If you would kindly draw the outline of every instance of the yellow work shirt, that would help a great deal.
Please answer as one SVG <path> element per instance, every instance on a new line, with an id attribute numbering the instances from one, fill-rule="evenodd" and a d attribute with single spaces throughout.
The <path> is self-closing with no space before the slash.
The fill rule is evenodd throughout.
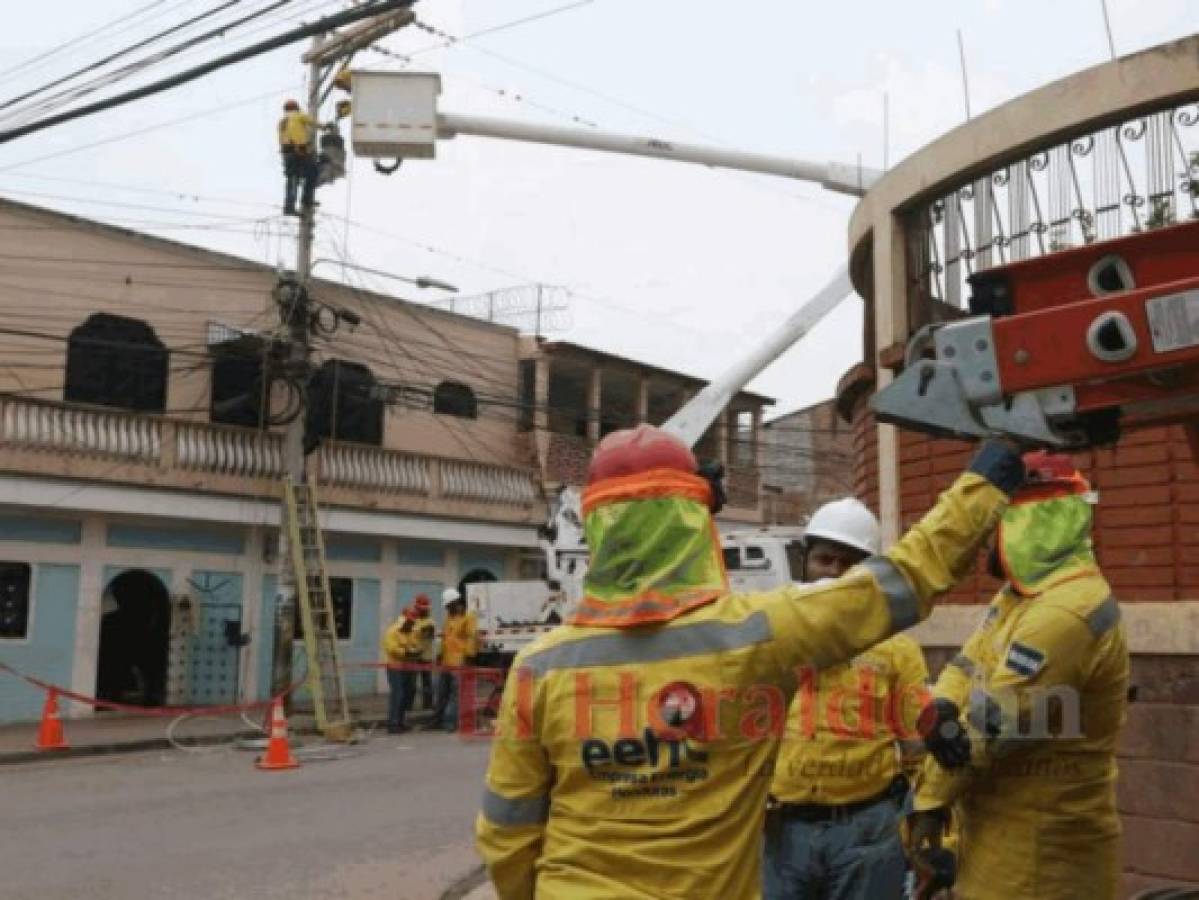
<path id="1" fill-rule="evenodd" d="M 435 624 L 430 616 L 425 615 L 415 620 L 412 635 L 412 641 L 416 654 L 416 658 L 422 662 L 429 663 L 433 662 L 433 649 L 435 629 Z"/>
<path id="2" fill-rule="evenodd" d="M 278 132 L 279 142 L 282 149 L 296 148 L 307 149 L 310 145 L 315 125 L 313 118 L 307 114 L 299 111 L 288 113 L 281 118 L 278 125 Z"/>
<path id="3" fill-rule="evenodd" d="M 412 652 L 415 648 L 413 631 L 404 632 L 401 628 L 407 620 L 401 616 L 385 631 L 381 644 L 382 655 L 387 663 L 399 663 L 412 661 Z"/>
<path id="4" fill-rule="evenodd" d="M 972 738 L 972 759 L 967 767 L 951 772 L 926 758 L 914 793 L 915 810 L 952 807 L 961 833 L 958 882 L 954 894 L 967 900 L 1006 900 L 1012 898 L 1114 900 L 1120 887 L 1119 820 L 1116 803 L 1116 743 L 1125 714 L 1130 667 L 1126 635 L 1117 603 L 1106 580 L 1096 571 L 1048 582 L 1036 597 L 1020 597 L 1007 588 L 996 596 L 975 632 L 942 672 L 933 692 L 957 702 Z"/>
<path id="5" fill-rule="evenodd" d="M 916 719 L 928 698 L 928 671 L 921 649 L 913 639 L 901 634 L 882 642 L 846 663 L 822 670 L 807 669 L 800 672 L 797 692 L 788 712 L 786 727 L 770 793 L 782 802 L 840 805 L 864 800 L 883 793 L 906 767 L 910 772 L 924 749 L 916 729 Z"/>
<path id="6" fill-rule="evenodd" d="M 477 655 L 477 624 L 475 614 L 468 612 L 458 616 L 450 616 L 445 620 L 443 635 L 442 664 L 449 666 L 459 666 L 464 664 L 466 659 Z"/>

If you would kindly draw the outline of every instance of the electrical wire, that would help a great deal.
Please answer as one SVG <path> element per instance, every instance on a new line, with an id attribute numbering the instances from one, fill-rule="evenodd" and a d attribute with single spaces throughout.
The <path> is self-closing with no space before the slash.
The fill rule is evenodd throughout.
<path id="1" fill-rule="evenodd" d="M 378 0 L 322 19 L 315 23 L 304 25 L 248 47 L 221 56 L 182 72 L 141 87 L 65 112 L 54 114 L 25 125 L 0 131 L 0 144 L 52 127 L 112 109 L 183 85 L 216 71 L 321 33 L 356 22 L 366 17 L 406 8 L 415 0 Z"/>
<path id="2" fill-rule="evenodd" d="M 58 78 L 8 100 L 0 102 L 0 112 L 21 102 L 74 79 L 84 74 L 101 68 L 129 54 L 152 44 L 172 34 L 176 33 L 242 2 L 244 0 L 226 0 L 222 4 L 126 47 Z"/>

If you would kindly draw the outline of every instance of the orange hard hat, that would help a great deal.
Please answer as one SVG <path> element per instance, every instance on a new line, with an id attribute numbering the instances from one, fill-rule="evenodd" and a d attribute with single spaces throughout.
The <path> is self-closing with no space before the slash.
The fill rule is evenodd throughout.
<path id="1" fill-rule="evenodd" d="M 297 111 L 301 108 L 299 104 L 295 99 L 290 99 L 285 102 L 283 109 L 286 111 Z"/>
<path id="2" fill-rule="evenodd" d="M 1022 458 L 1026 475 L 1025 480 L 1014 496 L 1016 502 L 1050 498 L 1056 496 L 1089 494 L 1090 485 L 1069 455 L 1043 450 L 1024 453 Z"/>
<path id="3" fill-rule="evenodd" d="M 652 425 L 643 424 L 634 428 L 618 430 L 609 434 L 600 442 L 593 455 L 588 470 L 587 483 L 592 484 L 603 479 L 636 474 L 656 469 L 671 469 L 695 475 L 698 463 L 689 448 L 678 438 Z"/>

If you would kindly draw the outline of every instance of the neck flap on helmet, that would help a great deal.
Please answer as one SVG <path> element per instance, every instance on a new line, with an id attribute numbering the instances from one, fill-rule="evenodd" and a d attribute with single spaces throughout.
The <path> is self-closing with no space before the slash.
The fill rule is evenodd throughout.
<path id="1" fill-rule="evenodd" d="M 623 627 L 666 621 L 723 595 L 729 589 L 718 535 L 709 507 L 712 491 L 706 479 L 674 469 L 658 468 L 643 472 L 602 479 L 587 487 L 583 495 L 584 530 L 592 559 L 584 583 L 584 596 L 571 623 Z"/>

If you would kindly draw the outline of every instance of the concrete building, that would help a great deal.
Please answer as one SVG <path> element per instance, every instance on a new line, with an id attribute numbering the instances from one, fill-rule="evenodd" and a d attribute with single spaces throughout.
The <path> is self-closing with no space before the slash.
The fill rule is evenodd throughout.
<path id="1" fill-rule="evenodd" d="M 295 377 L 279 362 L 280 308 L 275 270 L 242 259 L 0 199 L 0 516 L 0 662 L 86 695 L 147 705 L 228 703 L 268 694 L 275 597 L 283 423 L 295 410 Z M 562 470 L 563 445 L 584 454 L 605 425 L 666 417 L 703 382 L 571 346 L 541 350 L 510 328 L 318 279 L 310 291 L 318 308 L 307 431 L 318 445 L 309 462 L 318 482 L 342 655 L 347 662 L 377 661 L 380 632 L 416 594 L 476 579 L 536 577 L 540 569 L 536 528 L 546 520 L 546 492 L 575 478 Z M 0 673 L 0 723 L 38 716 L 42 694 Z M 738 469 L 738 516 L 761 516 L 752 465 Z M 360 668 L 347 679 L 351 695 L 382 689 L 380 674 Z M 593 379 L 581 396 L 574 380 L 584 359 L 603 366 L 602 391 Z M 763 398 L 746 398 L 742 406 L 759 418 Z M 89 715 L 89 709 L 68 703 L 66 715 Z"/>
<path id="2" fill-rule="evenodd" d="M 825 502 L 852 494 L 853 429 L 837 412 L 835 401 L 827 400 L 774 418 L 764 424 L 762 432 L 762 478 L 764 513 L 767 522 L 774 524 L 804 524 L 814 511 Z"/>
<path id="3" fill-rule="evenodd" d="M 1102 65 L 1043 87 L 971 120 L 911 156 L 888 172 L 855 209 L 850 226 L 851 275 L 866 303 L 863 362 L 841 379 L 837 407 L 854 428 L 856 491 L 878 510 L 890 539 L 921 514 L 968 460 L 971 447 L 875 424 L 866 401 L 902 367 L 906 341 L 923 325 L 963 315 L 969 275 L 1009 261 L 1052 254 L 1073 246 L 1161 227 L 1199 215 L 1199 37 L 1190 37 Z M 1199 470 L 1179 427 L 1129 433 L 1112 448 L 1079 454 L 1076 460 L 1100 492 L 1094 536 L 1098 557 L 1120 600 L 1131 643 L 1136 691 L 1121 747 L 1119 799 L 1123 818 L 1128 889 L 1170 883 L 1199 886 L 1199 822 L 1193 801 L 1199 782 L 1199 606 Z M 943 661 L 965 640 L 997 585 L 979 570 L 916 633 L 934 662 Z"/>
<path id="4" fill-rule="evenodd" d="M 526 337 L 521 339 L 520 385 L 523 415 L 519 428 L 533 437 L 536 457 L 547 491 L 584 483 L 587 464 L 596 441 L 609 432 L 645 421 L 660 425 L 706 384 L 703 380 L 569 342 Z M 763 522 L 761 471 L 762 425 L 765 408 L 775 402 L 770 398 L 742 391 L 695 446 L 696 455 L 702 460 L 719 460 L 726 468 L 725 484 L 729 501 L 718 522 L 728 526 Z"/>

